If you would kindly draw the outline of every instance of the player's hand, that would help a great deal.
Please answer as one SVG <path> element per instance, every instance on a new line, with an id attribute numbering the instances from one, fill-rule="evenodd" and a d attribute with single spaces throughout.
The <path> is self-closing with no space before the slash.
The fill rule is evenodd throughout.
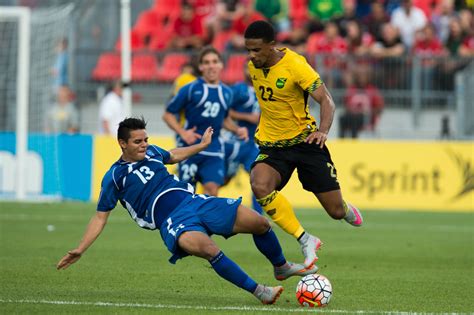
<path id="1" fill-rule="evenodd" d="M 202 136 L 196 132 L 197 127 L 195 125 L 193 128 L 186 130 L 181 134 L 180 135 L 180 136 L 185 143 L 189 145 L 190 145 L 194 144 L 197 140 L 202 138 Z"/>
<path id="2" fill-rule="evenodd" d="M 248 136 L 248 129 L 245 127 L 239 127 L 236 132 L 236 136 L 237 135 L 239 139 L 243 140 L 248 141 L 249 137 Z"/>
<path id="3" fill-rule="evenodd" d="M 305 142 L 311 144 L 311 143 L 315 143 L 319 145 L 321 149 L 322 148 L 323 148 L 325 143 L 327 139 L 327 133 L 326 133 L 319 131 L 314 131 L 316 132 L 312 132 L 306 139 Z"/>
<path id="4" fill-rule="evenodd" d="M 201 140 L 201 144 L 205 145 L 205 147 L 209 146 L 212 140 L 212 136 L 214 131 L 212 127 L 208 127 L 205 131 L 203 135 Z"/>
<path id="5" fill-rule="evenodd" d="M 78 261 L 81 257 L 82 253 L 76 249 L 69 251 L 59 262 L 56 267 L 59 270 L 68 268 L 69 266 Z"/>

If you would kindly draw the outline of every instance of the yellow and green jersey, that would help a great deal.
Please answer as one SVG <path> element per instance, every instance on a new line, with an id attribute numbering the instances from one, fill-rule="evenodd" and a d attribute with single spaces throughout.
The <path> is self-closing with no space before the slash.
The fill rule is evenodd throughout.
<path id="1" fill-rule="evenodd" d="M 268 147 L 287 147 L 304 141 L 307 136 L 317 128 L 315 119 L 309 113 L 309 93 L 314 91 L 323 84 L 319 75 L 308 63 L 304 57 L 287 48 L 278 49 L 286 54 L 276 64 L 269 68 L 255 68 L 252 62 L 248 63 L 249 71 L 261 110 L 261 116 L 258 128 L 255 135 L 255 141 L 258 145 Z"/>

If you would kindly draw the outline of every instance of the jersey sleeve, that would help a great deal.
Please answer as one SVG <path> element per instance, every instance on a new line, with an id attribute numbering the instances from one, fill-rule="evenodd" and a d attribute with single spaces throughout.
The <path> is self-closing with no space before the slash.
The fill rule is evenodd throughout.
<path id="1" fill-rule="evenodd" d="M 295 59 L 294 66 L 292 69 L 293 75 L 295 79 L 296 84 L 300 86 L 304 90 L 310 92 L 315 91 L 318 87 L 322 85 L 323 83 L 319 75 L 308 63 L 308 62 L 303 57 Z"/>
<path id="2" fill-rule="evenodd" d="M 176 114 L 180 112 L 186 105 L 188 101 L 188 97 L 189 91 L 191 85 L 189 84 L 181 88 L 178 92 L 168 103 L 166 109 L 168 112 Z"/>
<path id="3" fill-rule="evenodd" d="M 154 145 L 150 145 L 150 149 L 154 151 L 155 153 L 156 154 L 161 155 L 163 163 L 163 164 L 167 164 L 169 161 L 171 156 L 169 152 L 169 151 L 166 150 L 158 146 Z"/>
<path id="4" fill-rule="evenodd" d="M 115 208 L 119 198 L 119 192 L 117 187 L 113 179 L 113 170 L 107 172 L 102 181 L 101 187 L 101 191 L 99 197 L 97 208 L 97 211 L 108 212 Z"/>

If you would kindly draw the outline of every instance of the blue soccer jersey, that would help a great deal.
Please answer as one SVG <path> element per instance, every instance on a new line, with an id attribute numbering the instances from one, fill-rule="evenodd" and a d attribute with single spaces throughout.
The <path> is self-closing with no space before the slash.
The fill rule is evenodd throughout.
<path id="1" fill-rule="evenodd" d="M 170 203 L 169 208 L 167 202 L 161 202 L 159 207 L 155 207 L 160 198 L 166 193 L 172 191 L 179 191 L 183 193 L 193 194 L 193 187 L 186 183 L 179 181 L 177 177 L 169 173 L 164 165 L 169 161 L 170 157 L 169 152 L 155 145 L 149 145 L 146 156 L 144 160 L 137 162 L 126 162 L 121 159 L 113 164 L 102 180 L 101 191 L 98 203 L 97 210 L 106 212 L 114 209 L 118 201 L 129 213 L 133 220 L 135 220 L 139 226 L 148 229 L 155 229 L 159 228 L 162 222 L 156 222 L 156 218 L 166 217 L 174 208 Z M 161 212 L 160 214 L 155 214 L 155 208 Z"/>
<path id="2" fill-rule="evenodd" d="M 207 84 L 201 77 L 193 82 L 181 88 L 178 93 L 168 104 L 166 110 L 171 113 L 177 114 L 184 110 L 185 120 L 184 129 L 190 129 L 196 127 L 196 132 L 202 135 L 210 125 L 214 130 L 211 144 L 206 150 L 199 153 L 205 155 L 223 156 L 223 151 L 222 144 L 219 138 L 224 119 L 227 117 L 229 108 L 232 102 L 233 96 L 232 91 L 227 85 L 220 83 L 216 85 Z M 178 146 L 187 146 L 187 144 L 178 137 Z M 196 143 L 201 141 L 197 139 Z"/>
<path id="3" fill-rule="evenodd" d="M 231 108 L 237 112 L 244 113 L 260 113 L 259 105 L 253 87 L 249 85 L 244 82 L 240 82 L 230 87 L 234 96 L 233 101 L 231 104 Z M 237 124 L 241 127 L 245 127 L 248 129 L 249 139 L 253 139 L 256 131 L 257 125 L 247 121 L 237 121 Z"/>

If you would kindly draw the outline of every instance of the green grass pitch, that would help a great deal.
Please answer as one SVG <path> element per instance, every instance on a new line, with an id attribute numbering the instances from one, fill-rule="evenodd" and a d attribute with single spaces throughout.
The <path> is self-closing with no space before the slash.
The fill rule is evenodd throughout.
<path id="1" fill-rule="evenodd" d="M 296 211 L 307 230 L 319 236 L 324 242 L 318 263 L 321 273 L 328 277 L 332 283 L 334 292 L 329 306 L 323 309 L 304 309 L 297 304 L 294 293 L 298 279 L 293 277 L 281 283 L 286 288 L 281 299 L 273 306 L 263 306 L 254 297 L 219 278 L 204 260 L 192 257 L 179 261 L 175 266 L 168 263 L 169 254 L 165 248 L 157 231 L 147 231 L 139 228 L 120 206 L 115 209 L 104 232 L 81 260 L 65 271 L 56 271 L 55 264 L 66 252 L 76 246 L 95 208 L 90 203 L 64 203 L 38 204 L 1 202 L 0 210 L 0 314 L 62 313 L 153 314 L 295 314 L 299 313 L 338 314 L 452 313 L 457 314 L 474 312 L 474 214 L 389 211 L 364 211 L 365 227 L 357 228 L 333 220 L 322 210 L 301 209 Z M 227 240 L 214 237 L 225 253 L 258 282 L 273 285 L 280 283 L 273 279 L 272 267 L 256 249 L 249 235 L 239 235 Z M 301 261 L 302 257 L 296 241 L 275 227 L 288 260 Z"/>

